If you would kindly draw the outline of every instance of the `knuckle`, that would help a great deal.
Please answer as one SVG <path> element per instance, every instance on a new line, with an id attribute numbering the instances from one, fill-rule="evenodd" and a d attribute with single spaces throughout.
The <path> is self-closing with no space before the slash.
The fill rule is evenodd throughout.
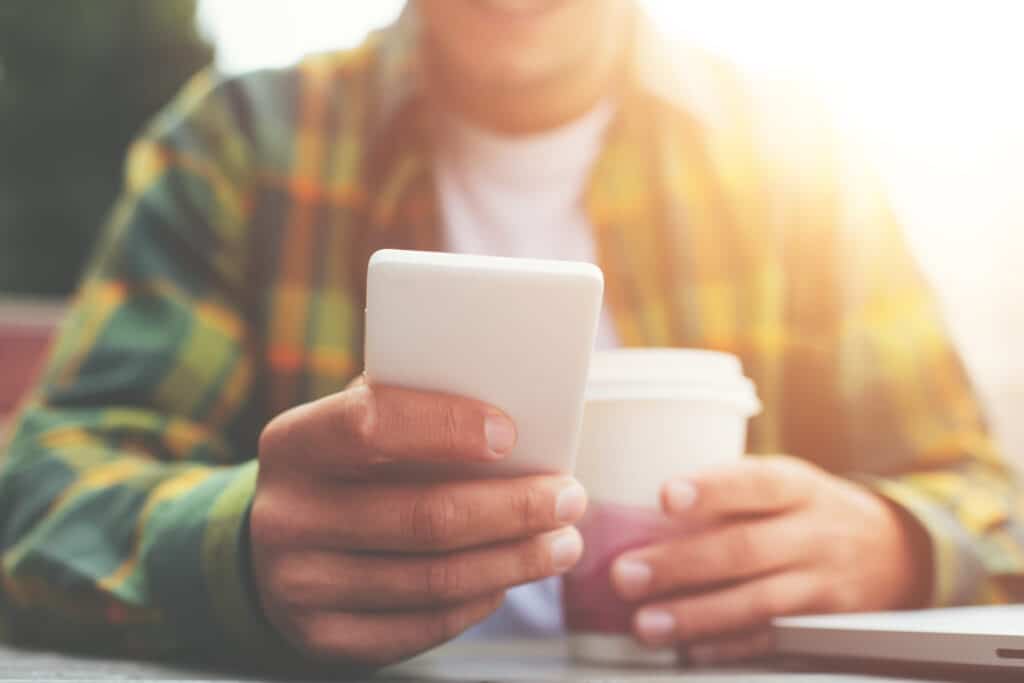
<path id="1" fill-rule="evenodd" d="M 463 595 L 465 588 L 465 572 L 460 563 L 450 558 L 440 558 L 429 563 L 424 573 L 424 587 L 428 595 L 440 602 L 450 602 L 458 599 Z"/>
<path id="2" fill-rule="evenodd" d="M 441 432 L 441 442 L 446 450 L 453 451 L 459 447 L 461 441 L 462 427 L 464 420 L 461 415 L 461 412 L 455 403 L 451 402 L 447 402 L 442 409 Z"/>
<path id="3" fill-rule="evenodd" d="M 359 386 L 348 391 L 348 399 L 342 412 L 341 426 L 344 431 L 346 439 L 351 441 L 360 446 L 367 447 L 373 444 L 378 430 L 378 408 L 374 391 L 368 386 Z"/>
<path id="4" fill-rule="evenodd" d="M 756 553 L 757 549 L 757 544 L 754 531 L 748 525 L 741 525 L 729 532 L 724 548 L 724 555 L 729 567 L 740 567 L 750 564 L 757 564 L 759 557 Z"/>
<path id="5" fill-rule="evenodd" d="M 797 459 L 783 453 L 767 453 L 757 458 L 754 462 L 758 463 L 759 467 L 766 470 L 777 469 L 784 469 L 790 466 L 794 461 L 799 462 Z"/>
<path id="6" fill-rule="evenodd" d="M 765 459 L 762 478 L 777 488 L 784 482 L 794 485 L 798 485 L 806 480 L 807 475 L 813 471 L 812 465 L 804 460 L 789 456 L 776 456 Z"/>
<path id="7" fill-rule="evenodd" d="M 806 472 L 812 470 L 812 465 L 806 460 L 789 455 L 776 455 L 767 459 L 766 462 L 782 471 L 793 473 L 796 472 Z"/>
<path id="8" fill-rule="evenodd" d="M 273 497 L 264 492 L 257 492 L 250 513 L 250 541 L 254 549 L 260 551 L 279 547 L 286 543 L 291 536 L 291 526 L 282 514 L 280 506 L 276 504 Z"/>
<path id="9" fill-rule="evenodd" d="M 442 549 L 449 546 L 456 538 L 459 525 L 459 507 L 453 495 L 429 488 L 425 493 L 417 497 L 413 503 L 409 517 L 409 534 L 413 542 L 421 547 L 431 549 Z"/>
<path id="10" fill-rule="evenodd" d="M 460 399 L 444 401 L 441 410 L 439 430 L 440 434 L 439 445 L 448 453 L 472 453 L 480 448 L 483 440 L 482 433 L 479 426 L 482 422 L 482 418 L 477 408 L 467 401 Z"/>
<path id="11" fill-rule="evenodd" d="M 258 456 L 263 470 L 273 463 L 283 454 L 289 450 L 289 446 L 294 440 L 294 419 L 288 412 L 274 418 L 264 427 L 259 436 L 258 443 Z"/>
<path id="12" fill-rule="evenodd" d="M 276 601 L 287 607 L 301 607 L 307 602 L 313 588 L 312 578 L 309 572 L 305 570 L 303 564 L 285 560 L 276 562 L 270 569 L 267 578 L 267 584 Z"/>
<path id="13" fill-rule="evenodd" d="M 511 495 L 510 508 L 519 521 L 524 530 L 534 529 L 544 526 L 548 519 L 549 507 L 546 503 L 546 493 L 538 486 L 523 486 L 517 488 Z"/>
<path id="14" fill-rule="evenodd" d="M 778 466 L 773 463 L 765 463 L 756 470 L 748 482 L 751 489 L 756 492 L 758 496 L 772 504 L 777 505 L 786 498 L 786 484 L 789 480 L 788 468 L 784 466 Z"/>

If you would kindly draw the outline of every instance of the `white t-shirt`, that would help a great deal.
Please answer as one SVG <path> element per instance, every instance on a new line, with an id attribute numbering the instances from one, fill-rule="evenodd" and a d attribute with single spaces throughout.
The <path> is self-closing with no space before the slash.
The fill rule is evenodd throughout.
<path id="1" fill-rule="evenodd" d="M 582 117 L 561 127 L 535 135 L 512 137 L 501 136 L 455 120 L 447 120 L 435 158 L 435 176 L 440 196 L 445 248 L 451 252 L 499 256 L 575 260 L 597 263 L 592 228 L 583 209 L 583 197 L 592 167 L 602 147 L 604 135 L 614 113 L 611 101 L 604 101 Z M 597 348 L 616 346 L 615 332 L 606 309 L 599 324 Z"/>
<path id="2" fill-rule="evenodd" d="M 541 134 L 511 137 L 501 136 L 450 118 L 444 123 L 434 161 L 434 172 L 440 199 L 446 249 L 453 252 L 500 256 L 562 259 L 595 262 L 594 234 L 583 207 L 583 198 L 590 172 L 603 144 L 604 135 L 614 113 L 613 104 L 606 100 L 577 120 Z M 503 606 L 485 622 L 467 632 L 466 637 L 498 635 L 543 635 L 561 632 L 560 584 L 557 578 L 511 589 Z M 603 310 L 599 326 L 596 348 L 611 348 L 619 344 L 608 311 Z"/>

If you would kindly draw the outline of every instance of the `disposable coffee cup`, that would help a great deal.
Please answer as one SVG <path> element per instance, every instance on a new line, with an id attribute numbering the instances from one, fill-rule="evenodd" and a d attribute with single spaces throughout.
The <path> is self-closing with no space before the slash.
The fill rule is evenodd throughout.
<path id="1" fill-rule="evenodd" d="M 578 526 L 586 544 L 580 563 L 564 577 L 563 605 L 571 655 L 578 660 L 601 664 L 669 666 L 677 664 L 677 648 L 651 649 L 637 643 L 630 634 L 635 606 L 620 601 L 611 584 L 610 569 L 616 557 L 625 551 L 690 531 L 684 521 L 668 519 L 660 510 L 659 493 L 666 480 L 738 461 L 745 451 L 747 420 L 761 410 L 753 383 L 743 375 L 740 361 L 730 354 L 702 350 L 642 348 L 596 352 L 591 360 L 576 476 L 589 493 L 589 510 Z"/>

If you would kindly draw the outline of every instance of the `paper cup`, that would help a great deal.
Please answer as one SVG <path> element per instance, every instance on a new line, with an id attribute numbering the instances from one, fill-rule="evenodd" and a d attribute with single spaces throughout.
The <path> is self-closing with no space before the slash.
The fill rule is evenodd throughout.
<path id="1" fill-rule="evenodd" d="M 685 523 L 668 519 L 659 510 L 659 492 L 668 479 L 737 461 L 745 451 L 747 420 L 761 410 L 752 381 L 744 377 L 737 357 L 713 351 L 674 349 L 624 349 L 595 353 L 591 363 L 576 475 L 588 492 L 591 504 L 579 527 L 586 546 L 580 563 L 564 579 L 563 603 L 571 653 L 577 659 L 595 663 L 663 666 L 676 664 L 676 648 L 654 650 L 641 646 L 629 635 L 634 607 L 618 600 L 608 573 L 615 558 L 623 552 L 687 531 Z"/>

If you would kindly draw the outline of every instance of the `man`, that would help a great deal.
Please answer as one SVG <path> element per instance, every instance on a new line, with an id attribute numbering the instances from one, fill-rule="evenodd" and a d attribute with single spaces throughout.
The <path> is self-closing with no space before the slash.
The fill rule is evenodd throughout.
<path id="1" fill-rule="evenodd" d="M 594 259 L 608 278 L 601 344 L 711 347 L 740 354 L 766 406 L 751 430 L 751 453 L 773 455 L 664 485 L 665 513 L 706 521 L 709 530 L 624 555 L 612 570 L 620 594 L 636 604 L 635 637 L 649 644 L 677 644 L 700 661 L 725 661 L 765 652 L 770 617 L 806 611 L 852 611 L 1004 600 L 1018 596 L 1024 558 L 1018 493 L 986 432 L 967 380 L 882 198 L 817 112 L 793 92 L 746 84 L 725 66 L 693 50 L 667 54 L 628 0 L 418 0 L 393 25 L 352 52 L 313 58 L 297 67 L 219 82 L 200 77 L 131 150 L 126 193 L 38 388 L 24 408 L 0 482 L 4 612 L 14 634 L 53 643 L 129 651 L 197 652 L 375 666 L 403 659 L 472 629 L 475 633 L 552 632 L 560 627 L 550 579 L 576 563 L 582 544 L 572 525 L 585 510 L 585 491 L 562 476 L 424 485 L 390 478 L 387 463 L 401 459 L 472 460 L 500 458 L 515 443 L 515 426 L 496 406 L 360 382 L 362 288 L 368 255 L 382 246 Z"/>

